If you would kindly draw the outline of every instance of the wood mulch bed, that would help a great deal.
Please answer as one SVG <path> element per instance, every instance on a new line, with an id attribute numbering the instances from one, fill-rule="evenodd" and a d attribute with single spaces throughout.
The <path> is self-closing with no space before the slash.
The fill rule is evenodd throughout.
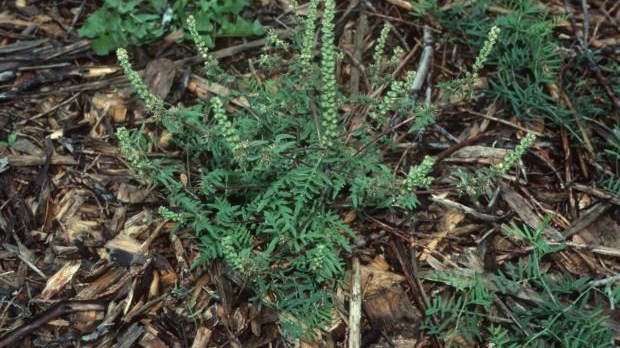
<path id="1" fill-rule="evenodd" d="M 140 186 L 132 176 L 117 146 L 114 131 L 117 126 L 134 127 L 152 122 L 116 64 L 115 56 L 98 57 L 90 50 L 88 41 L 77 37 L 74 11 L 80 2 L 35 2 L 22 8 L 21 1 L 0 1 L 0 140 L 17 135 L 10 147 L 0 147 L 0 347 L 62 346 L 125 347 L 247 347 L 288 346 L 278 330 L 276 312 L 257 308 L 224 273 L 222 263 L 191 267 L 200 257 L 199 245 L 190 229 L 171 235 L 172 223 L 163 220 L 156 211 L 167 199 L 156 188 Z M 532 180 L 526 185 L 511 185 L 518 179 L 509 177 L 496 191 L 501 210 L 468 205 L 446 191 L 420 192 L 424 204 L 415 215 L 415 226 L 391 216 L 347 217 L 362 237 L 351 262 L 363 289 L 363 346 L 384 347 L 390 342 L 397 347 L 438 346 L 437 340 L 419 336 L 418 325 L 425 303 L 420 299 L 439 289 L 421 282 L 416 272 L 420 262 L 432 263 L 470 252 L 472 246 L 487 247 L 486 267 L 492 268 L 507 260 L 525 255 L 528 251 L 502 239 L 482 241 L 481 237 L 509 218 L 515 218 L 536 229 L 546 213 L 557 213 L 545 232 L 549 236 L 569 240 L 572 246 L 557 254 L 549 262 L 573 275 L 606 278 L 618 271 L 617 259 L 620 255 L 620 198 L 598 188 L 593 180 L 578 180 L 571 175 L 588 178 L 593 165 L 586 150 L 571 147 L 565 134 L 552 134 L 540 128 L 550 140 L 548 148 L 535 148 L 537 160 L 529 166 Z M 524 127 L 514 120 L 499 120 L 490 113 L 478 114 L 465 105 L 456 105 L 454 113 L 441 116 L 428 146 L 436 148 L 445 164 L 496 163 L 506 155 L 490 144 Z M 198 75 L 199 62 L 191 48 L 164 40 L 131 52 L 137 68 L 142 69 L 153 92 L 173 103 L 222 92 L 222 86 L 210 84 Z M 220 40 L 213 54 L 229 66 L 241 65 L 259 54 L 264 41 L 258 38 Z M 412 26 L 405 8 L 409 1 L 374 1 L 377 8 L 364 19 L 370 22 L 367 32 L 377 32 L 379 18 L 386 18 L 403 27 Z M 354 57 L 369 47 L 356 45 L 352 29 L 358 26 L 361 18 L 346 11 L 348 2 L 339 6 L 347 20 L 339 22 L 340 46 Z M 323 342 L 302 342 L 302 347 L 343 346 L 348 330 L 344 316 L 323 337 Z M 403 63 L 415 66 L 424 49 L 418 29 L 402 38 L 410 48 Z M 360 67 L 350 58 L 340 65 L 339 73 L 348 74 Z M 614 20 L 612 13 L 589 25 L 611 26 Z M 464 129 L 469 129 L 470 141 L 456 139 Z M 267 1 L 278 13 L 284 12 L 277 1 Z M 437 59 L 435 71 L 450 71 Z M 153 156 L 179 156 L 173 150 Z M 363 89 L 363 80 L 350 89 Z M 553 152 L 566 159 L 562 164 Z M 360 42 L 371 42 L 370 34 Z"/>

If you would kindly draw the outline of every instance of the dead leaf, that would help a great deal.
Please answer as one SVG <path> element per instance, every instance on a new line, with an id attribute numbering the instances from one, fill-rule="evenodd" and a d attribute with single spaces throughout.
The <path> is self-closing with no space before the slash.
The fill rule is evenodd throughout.
<path id="1" fill-rule="evenodd" d="M 173 84 L 176 73 L 176 69 L 174 67 L 174 63 L 172 60 L 165 58 L 160 58 L 151 61 L 147 64 L 145 74 L 144 80 L 152 93 L 163 101 L 169 93 Z"/>
<path id="2" fill-rule="evenodd" d="M 455 229 L 458 224 L 464 219 L 465 215 L 459 210 L 453 207 L 445 207 L 439 223 L 438 229 L 438 233 L 434 237 L 426 246 L 426 247 L 419 257 L 420 260 L 426 260 L 430 252 L 435 250 L 440 242 Z"/>

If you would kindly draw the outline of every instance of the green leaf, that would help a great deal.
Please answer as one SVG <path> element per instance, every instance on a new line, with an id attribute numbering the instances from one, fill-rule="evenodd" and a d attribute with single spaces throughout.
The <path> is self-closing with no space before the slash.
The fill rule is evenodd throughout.
<path id="1" fill-rule="evenodd" d="M 110 5 L 114 5 L 113 6 L 112 8 L 121 14 L 127 14 L 135 11 L 136 7 L 143 1 L 141 0 L 117 1 L 111 2 L 113 1 L 107 1 Z"/>
<path id="2" fill-rule="evenodd" d="M 218 32 L 218 36 L 225 37 L 241 37 L 253 35 L 260 35 L 264 33 L 264 29 L 258 21 L 250 22 L 244 19 L 240 18 L 233 23 L 226 20 L 219 22 L 221 26 Z"/>
<path id="3" fill-rule="evenodd" d="M 212 22 L 214 19 L 212 13 L 208 12 L 200 12 L 195 15 L 196 23 L 196 29 L 202 34 L 206 33 L 207 34 L 212 35 L 214 28 Z"/>
<path id="4" fill-rule="evenodd" d="M 78 30 L 78 34 L 82 37 L 93 38 L 105 32 L 108 28 L 107 26 L 111 16 L 115 15 L 103 9 L 99 9 L 92 14 L 85 22 L 83 26 Z"/>
<path id="5" fill-rule="evenodd" d="M 110 35 L 102 35 L 97 38 L 91 41 L 91 46 L 95 53 L 99 55 L 107 55 L 111 51 L 119 47 L 124 46 L 118 42 L 113 39 Z"/>
<path id="6" fill-rule="evenodd" d="M 150 0 L 149 3 L 150 3 L 150 7 L 155 11 L 159 12 L 164 10 L 167 6 L 168 5 L 168 1 L 166 0 Z"/>

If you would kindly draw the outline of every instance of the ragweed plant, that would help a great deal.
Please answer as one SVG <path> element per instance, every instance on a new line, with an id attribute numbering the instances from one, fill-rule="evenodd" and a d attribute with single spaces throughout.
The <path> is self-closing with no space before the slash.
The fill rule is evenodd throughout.
<path id="1" fill-rule="evenodd" d="M 371 76 L 376 79 L 381 74 L 383 66 L 382 65 L 382 61 L 384 58 L 385 51 L 385 47 L 389 32 L 390 32 L 391 26 L 387 21 L 381 30 L 380 35 L 375 44 L 374 49 L 372 65 L 369 68 Z"/>
<path id="2" fill-rule="evenodd" d="M 307 66 L 316 64 L 306 53 L 294 58 L 289 71 L 282 71 L 276 80 L 260 81 L 250 79 L 239 81 L 250 107 L 227 111 L 226 103 L 242 94 L 234 92 L 227 96 L 214 96 L 190 109 L 169 109 L 159 119 L 164 127 L 173 134 L 173 141 L 184 153 L 191 166 L 168 160 L 147 160 L 138 141 L 121 128 L 118 133 L 123 151 L 140 176 L 162 186 L 167 192 L 171 209 L 161 209 L 162 215 L 182 226 L 192 226 L 201 241 L 202 255 L 196 266 L 215 259 L 224 259 L 234 274 L 250 283 L 260 301 L 281 310 L 283 328 L 289 336 L 309 335 L 331 319 L 332 291 L 344 273 L 343 254 L 350 250 L 349 240 L 355 233 L 341 219 L 336 205 L 359 209 L 373 206 L 390 209 L 413 208 L 418 203 L 412 191 L 418 184 L 428 185 L 432 163 L 428 160 L 407 179 L 401 179 L 376 156 L 381 143 L 370 144 L 363 152 L 343 141 L 335 73 L 335 53 L 333 31 L 334 2 L 327 0 L 321 24 L 322 40 L 320 65 L 304 71 L 318 72 L 315 77 L 298 73 Z M 152 99 L 128 63 L 122 63 L 135 88 L 144 99 Z M 180 185 L 178 178 L 182 173 L 194 179 L 187 185 Z M 366 135 L 352 136 L 359 142 Z M 119 59 L 125 59 L 125 52 L 120 50 Z M 276 58 L 265 63 L 278 63 Z M 388 107 L 381 112 L 392 112 Z M 159 101 L 151 105 L 164 105 Z"/>
<path id="3" fill-rule="evenodd" d="M 458 178 L 457 187 L 461 194 L 467 194 L 472 201 L 477 201 L 484 192 L 484 190 L 494 183 L 509 171 L 513 167 L 518 163 L 529 147 L 533 144 L 535 137 L 532 133 L 528 133 L 513 150 L 507 156 L 505 160 L 493 166 L 478 169 L 472 174 L 460 168 L 454 172 L 454 176 Z"/>
<path id="4" fill-rule="evenodd" d="M 119 48 L 117 51 L 117 56 L 119 64 L 140 98 L 145 102 L 147 108 L 151 111 L 159 115 L 164 110 L 163 101 L 150 92 L 148 88 L 137 72 L 133 68 L 129 60 L 128 52 L 123 48 Z"/>
<path id="5" fill-rule="evenodd" d="M 465 97 L 465 93 L 469 99 L 472 99 L 473 93 L 473 87 L 479 76 L 479 72 L 484 66 L 497 41 L 501 31 L 498 26 L 493 26 L 489 31 L 486 39 L 476 58 L 475 62 L 471 70 L 467 72 L 465 77 L 457 80 L 442 84 L 442 86 L 447 88 L 450 94 L 460 95 L 461 97 Z"/>
<path id="6" fill-rule="evenodd" d="M 495 35 L 493 51 L 489 50 L 485 60 L 489 71 L 487 75 L 490 88 L 484 92 L 506 106 L 520 119 L 548 119 L 559 125 L 573 129 L 570 118 L 565 109 L 560 107 L 549 92 L 549 85 L 557 82 L 563 57 L 558 49 L 558 44 L 553 35 L 553 31 L 560 19 L 550 17 L 542 4 L 531 0 L 485 0 L 472 2 L 454 7 L 449 10 L 434 9 L 433 12 L 445 28 L 458 33 L 457 35 L 450 34 L 452 39 L 461 35 L 467 45 L 484 52 L 493 35 L 489 35 L 490 29 L 495 26 L 502 29 Z M 491 6 L 507 9 L 504 14 L 495 16 L 488 11 Z M 473 70 L 464 80 L 474 76 Z M 479 67 L 478 60 L 483 56 L 479 55 L 475 65 Z"/>
<path id="7" fill-rule="evenodd" d="M 335 0 L 325 0 L 325 10 L 323 15 L 321 32 L 324 43 L 321 53 L 322 57 L 321 62 L 321 78 L 323 85 L 323 90 L 320 98 L 323 115 L 321 119 L 322 131 L 322 139 L 323 143 L 329 146 L 333 144 L 333 140 L 338 136 L 338 118 L 336 106 L 336 97 L 337 91 L 335 71 L 336 65 L 336 56 L 335 48 L 333 44 L 334 40 L 333 26 L 335 10 Z"/>
<path id="8" fill-rule="evenodd" d="M 300 54 L 301 65 L 304 67 L 309 68 L 311 64 L 311 60 L 313 56 L 314 40 L 314 34 L 316 27 L 317 15 L 317 11 L 318 1 L 313 1 L 309 3 L 307 18 L 304 22 L 304 26 L 303 39 L 302 46 Z"/>
<path id="9" fill-rule="evenodd" d="M 325 0 L 321 22 L 320 61 L 312 59 L 313 14 L 300 26 L 302 38 L 300 52 L 291 58 L 296 42 L 282 44 L 277 37 L 270 37 L 269 57 L 260 58 L 259 67 L 268 72 L 277 69 L 277 78 L 256 78 L 254 73 L 234 81 L 226 79 L 230 94 L 210 97 L 189 109 L 167 109 L 158 119 L 162 127 L 172 134 L 172 141 L 183 154 L 183 162 L 162 158 L 149 160 L 138 152 L 146 149 L 137 137 L 129 137 L 126 130 L 118 130 L 121 147 L 132 165 L 138 165 L 138 174 L 163 188 L 167 195 L 170 208 L 160 210 L 165 217 L 194 230 L 201 245 L 201 257 L 193 266 L 198 266 L 216 259 L 225 260 L 230 273 L 254 291 L 257 300 L 280 311 L 282 329 L 290 336 L 310 336 L 331 319 L 334 291 L 345 271 L 343 256 L 350 250 L 349 240 L 356 234 L 341 218 L 342 208 L 355 211 L 370 208 L 398 210 L 415 208 L 418 204 L 414 189 L 431 185 L 434 160 L 429 156 L 402 178 L 381 160 L 380 149 L 389 144 L 389 138 L 372 138 L 365 129 L 347 134 L 341 123 L 343 116 L 340 106 L 370 99 L 344 96 L 336 82 L 336 50 L 334 44 L 334 0 Z M 407 113 L 412 121 L 407 131 L 416 131 L 433 120 L 431 108 L 420 108 L 407 98 L 405 84 L 396 80 L 387 90 L 393 92 L 370 106 L 378 125 L 395 113 Z M 123 62 L 126 72 L 142 97 L 150 99 L 128 63 Z M 200 37 L 192 30 L 202 56 L 206 53 L 205 45 L 200 44 Z M 287 64 L 277 54 L 286 50 Z M 309 9 L 318 8 L 320 1 L 313 0 Z M 231 100 L 244 99 L 243 107 Z M 127 59 L 123 50 L 118 58 Z M 180 184 L 181 176 L 189 179 Z"/>

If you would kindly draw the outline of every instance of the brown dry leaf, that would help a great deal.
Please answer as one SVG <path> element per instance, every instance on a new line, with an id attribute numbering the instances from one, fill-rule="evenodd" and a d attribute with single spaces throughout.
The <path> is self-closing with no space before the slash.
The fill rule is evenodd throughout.
<path id="1" fill-rule="evenodd" d="M 159 58 L 149 62 L 146 67 L 144 80 L 151 92 L 162 100 L 164 100 L 169 93 L 173 84 L 176 73 L 176 69 L 174 67 L 174 63 L 172 60 L 165 58 Z"/>
<path id="2" fill-rule="evenodd" d="M 164 42 L 168 43 L 172 43 L 176 42 L 184 37 L 185 33 L 183 30 L 175 30 L 164 37 Z"/>
<path id="3" fill-rule="evenodd" d="M 382 257 L 378 256 L 367 266 L 362 265 L 360 268 L 361 272 L 361 279 L 364 298 L 383 292 L 396 284 L 400 284 L 405 280 L 404 276 L 388 271 L 389 267 L 387 263 Z M 344 292 L 350 292 L 351 273 L 348 271 L 347 279 L 344 285 Z"/>
<path id="4" fill-rule="evenodd" d="M 158 146 L 163 149 L 167 149 L 170 145 L 170 143 L 173 137 L 173 133 L 170 132 L 166 130 L 164 130 L 159 138 L 158 142 Z"/>
<path id="5" fill-rule="evenodd" d="M 229 88 L 217 83 L 211 82 L 197 75 L 192 74 L 188 83 L 187 87 L 189 91 L 195 94 L 202 99 L 206 98 L 208 95 L 213 94 L 221 96 L 227 96 L 231 93 Z M 250 106 L 248 100 L 244 97 L 233 98 L 232 103 L 238 106 L 246 108 Z"/>
<path id="6" fill-rule="evenodd" d="M 80 68 L 79 75 L 86 78 L 93 78 L 105 76 L 117 73 L 120 69 L 120 66 L 98 66 L 94 67 L 90 67 Z"/>
<path id="7" fill-rule="evenodd" d="M 50 299 L 61 291 L 62 291 L 65 286 L 70 283 L 76 273 L 79 269 L 81 265 L 81 260 L 71 260 L 63 265 L 54 275 L 47 280 L 46 285 L 41 294 L 41 298 L 44 300 L 48 300 Z"/>
<path id="8" fill-rule="evenodd" d="M 388 0 L 386 1 L 407 11 L 411 11 L 411 10 L 413 6 L 411 2 L 410 1 L 398 0 Z"/>
<path id="9" fill-rule="evenodd" d="M 154 334 L 148 331 L 147 331 L 141 339 L 139 343 L 140 347 L 151 348 L 167 348 L 170 346 Z M 202 347 L 206 347 L 206 344 L 205 346 Z"/>
<path id="10" fill-rule="evenodd" d="M 608 38 L 596 39 L 591 40 L 591 46 L 596 47 L 594 48 L 608 47 L 612 47 L 617 46 L 620 42 L 620 37 L 606 37 Z"/>
<path id="11" fill-rule="evenodd" d="M 179 176 L 179 180 L 181 183 L 183 187 L 183 188 L 187 188 L 188 183 L 189 181 L 189 179 L 187 175 L 188 174 L 182 173 Z"/>
<path id="12" fill-rule="evenodd" d="M 156 297 L 160 294 L 159 281 L 160 279 L 159 272 L 155 271 L 152 272 L 153 277 L 149 288 L 149 297 L 147 298 L 151 299 Z"/>
<path id="13" fill-rule="evenodd" d="M 207 347 L 211 339 L 212 331 L 212 330 L 205 326 L 201 326 L 203 327 L 198 328 L 196 332 L 196 335 L 192 344 L 191 348 L 200 348 Z"/>
<path id="14" fill-rule="evenodd" d="M 378 256 L 374 258 L 373 258 L 368 265 L 368 267 L 374 269 L 382 271 L 388 271 L 390 267 L 385 258 Z"/>
<path id="15" fill-rule="evenodd" d="M 125 183 L 121 183 L 117 193 L 117 198 L 120 202 L 133 204 L 138 203 L 142 203 L 148 195 L 149 191 L 145 190 L 143 187 L 139 186 L 132 185 Z"/>
<path id="16" fill-rule="evenodd" d="M 404 277 L 396 273 L 383 271 L 374 269 L 368 267 L 362 266 L 361 268 L 362 284 L 362 288 L 364 292 L 364 298 L 374 295 L 383 291 L 387 288 L 389 288 L 395 284 L 401 283 L 406 280 Z"/>
<path id="17" fill-rule="evenodd" d="M 438 228 L 438 232 L 436 236 L 429 242 L 424 250 L 421 254 L 419 258 L 421 260 L 425 260 L 428 256 L 429 252 L 435 250 L 439 243 L 456 228 L 457 225 L 464 219 L 465 215 L 459 210 L 453 207 L 447 207 L 444 209 L 444 213 L 440 220 Z"/>
<path id="18" fill-rule="evenodd" d="M 98 221 L 93 221 L 89 219 L 83 219 L 79 216 L 75 215 L 69 218 L 63 223 L 59 224 L 63 227 L 63 230 L 69 241 L 73 242 L 79 239 L 95 230 L 99 225 Z"/>
<path id="19" fill-rule="evenodd" d="M 356 220 L 357 216 L 356 212 L 354 211 L 348 211 L 343 218 L 343 221 L 347 224 L 351 223 Z"/>
<path id="20" fill-rule="evenodd" d="M 72 325 L 82 333 L 92 330 L 92 324 L 99 322 L 104 319 L 105 313 L 100 310 L 89 310 L 87 311 L 79 311 L 72 315 Z"/>
<path id="21" fill-rule="evenodd" d="M 613 210 L 618 208 L 615 207 L 598 217 L 590 224 L 582 229 L 578 234 L 581 239 L 589 246 L 599 246 L 620 249 L 620 222 L 612 217 Z"/>
<path id="22" fill-rule="evenodd" d="M 166 269 L 161 271 L 161 278 L 160 276 L 161 282 L 163 287 L 169 287 L 176 283 L 178 279 L 178 276 L 172 267 L 169 268 L 171 269 Z"/>
<path id="23" fill-rule="evenodd" d="M 234 310 L 232 317 L 231 315 L 232 323 L 232 327 L 235 332 L 238 333 L 246 326 L 246 317 L 243 312 L 241 307 L 239 307 Z"/>
<path id="24" fill-rule="evenodd" d="M 300 346 L 300 348 L 319 348 L 321 347 L 319 343 L 315 341 L 311 342 L 306 341 L 302 340 Z"/>
<path id="25" fill-rule="evenodd" d="M 400 286 L 394 286 L 379 294 L 370 297 L 364 300 L 363 304 L 364 310 L 373 327 L 380 330 L 395 333 L 402 333 L 402 331 L 411 332 L 412 326 L 422 316 L 411 303 L 409 299 Z"/>

